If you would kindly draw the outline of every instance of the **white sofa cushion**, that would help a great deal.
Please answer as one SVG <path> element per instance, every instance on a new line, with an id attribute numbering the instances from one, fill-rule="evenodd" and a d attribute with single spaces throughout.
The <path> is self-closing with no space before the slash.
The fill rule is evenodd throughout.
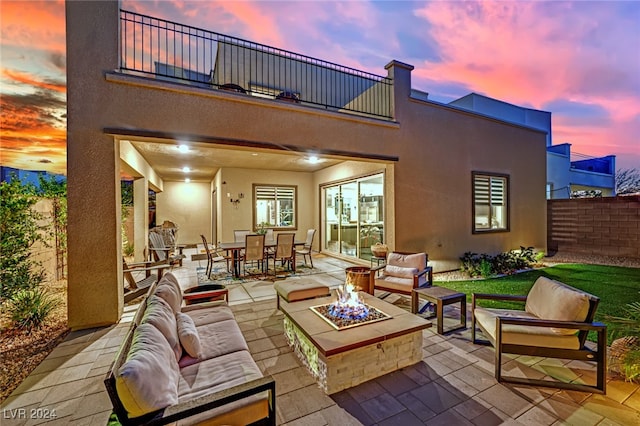
<path id="1" fill-rule="evenodd" d="M 136 417 L 178 403 L 178 386 L 180 374 L 173 350 L 159 330 L 150 324 L 140 324 L 134 333 L 130 350 L 125 362 L 116 373 L 116 389 L 123 405 L 131 417 Z"/>
<path id="2" fill-rule="evenodd" d="M 235 318 L 231 310 L 227 305 L 207 306 L 204 304 L 192 304 L 182 308 L 182 313 L 188 315 L 193 320 L 196 327 L 200 327 L 201 325 L 228 320 L 233 320 Z"/>
<path id="3" fill-rule="evenodd" d="M 200 338 L 193 320 L 187 315 L 179 312 L 176 315 L 178 334 L 181 345 L 189 356 L 196 359 L 200 358 L 202 350 Z"/>
<path id="4" fill-rule="evenodd" d="M 151 295 L 148 299 L 146 309 L 142 318 L 141 323 L 149 323 L 158 329 L 165 337 L 170 346 L 174 352 L 177 361 L 179 361 L 182 355 L 182 349 L 178 334 L 176 318 L 174 312 L 166 301 L 157 295 Z"/>
<path id="5" fill-rule="evenodd" d="M 200 357 L 184 356 L 180 359 L 179 364 L 181 368 L 191 365 L 204 360 L 218 357 L 223 355 L 240 351 L 248 351 L 248 346 L 238 325 L 235 320 L 228 320 L 202 325 L 197 327 L 197 331 L 200 338 L 201 346 Z"/>
<path id="6" fill-rule="evenodd" d="M 525 311 L 532 314 L 541 319 L 564 321 L 573 321 L 582 322 L 586 319 L 589 308 L 589 297 L 585 294 L 574 290 L 558 282 L 545 277 L 541 276 L 536 281 L 528 294 L 525 307 Z M 553 331 L 559 334 L 568 335 L 575 334 L 576 330 L 569 329 L 553 328 Z"/>

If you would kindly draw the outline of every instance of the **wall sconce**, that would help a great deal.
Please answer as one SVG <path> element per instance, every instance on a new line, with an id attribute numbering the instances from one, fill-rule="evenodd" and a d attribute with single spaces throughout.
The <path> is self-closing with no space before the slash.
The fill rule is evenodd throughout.
<path id="1" fill-rule="evenodd" d="M 237 198 L 232 198 L 230 193 L 227 193 L 227 197 L 229 198 L 231 203 L 234 204 L 234 207 L 237 208 L 240 201 L 240 200 L 244 198 L 244 194 L 239 192 Z"/>

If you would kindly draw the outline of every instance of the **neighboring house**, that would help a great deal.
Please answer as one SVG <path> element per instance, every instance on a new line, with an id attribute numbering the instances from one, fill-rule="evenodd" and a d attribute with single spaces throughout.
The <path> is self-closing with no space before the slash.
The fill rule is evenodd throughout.
<path id="1" fill-rule="evenodd" d="M 518 106 L 495 99 L 474 93 L 472 93 L 449 103 L 451 105 L 469 110 L 507 121 L 524 125 L 546 132 L 547 136 L 547 199 L 570 198 L 574 192 L 585 191 L 595 191 L 604 196 L 615 196 L 615 156 L 612 155 L 598 158 L 585 158 L 581 160 L 571 161 L 571 144 L 565 143 L 557 145 L 552 145 L 551 118 L 551 112 L 542 111 Z"/>
<path id="2" fill-rule="evenodd" d="M 45 171 L 36 171 L 19 169 L 5 166 L 0 166 L 0 182 L 9 182 L 15 178 L 24 184 L 31 184 L 38 188 L 40 184 L 40 178 L 42 177 L 47 180 L 54 179 L 58 182 L 64 182 L 66 179 L 65 175 L 55 174 Z"/>
<path id="3" fill-rule="evenodd" d="M 255 229 L 266 221 L 275 232 L 292 231 L 302 240 L 310 227 L 318 230 L 313 250 L 369 265 L 370 245 L 379 240 L 400 251 L 426 251 L 436 271 L 457 269 L 463 252 L 497 253 L 527 245 L 546 252 L 546 131 L 430 101 L 426 93 L 411 89 L 412 66 L 393 60 L 386 66 L 387 76 L 375 75 L 282 50 L 119 10 L 119 2 L 67 2 L 68 205 L 69 323 L 74 329 L 118 322 L 123 310 L 119 201 L 120 176 L 134 178 L 134 245 L 139 258 L 146 243 L 149 219 L 148 190 L 156 191 L 155 206 L 158 224 L 168 219 L 180 226 L 179 243 L 197 243 L 202 233 L 211 241 L 231 241 L 234 229 Z M 143 46 L 134 35 L 145 34 Z"/>

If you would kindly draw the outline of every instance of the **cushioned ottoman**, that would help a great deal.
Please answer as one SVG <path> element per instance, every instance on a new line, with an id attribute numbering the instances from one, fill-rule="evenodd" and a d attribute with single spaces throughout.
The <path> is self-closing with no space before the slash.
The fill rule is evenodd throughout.
<path id="1" fill-rule="evenodd" d="M 289 303 L 302 300 L 328 296 L 330 295 L 330 288 L 326 285 L 310 280 L 302 280 L 298 281 L 277 282 L 273 285 L 277 293 L 277 307 L 280 308 L 280 298 L 282 298 Z"/>

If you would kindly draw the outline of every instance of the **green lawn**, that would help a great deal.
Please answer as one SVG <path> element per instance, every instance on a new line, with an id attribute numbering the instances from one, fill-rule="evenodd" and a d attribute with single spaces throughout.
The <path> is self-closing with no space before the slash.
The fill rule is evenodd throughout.
<path id="1" fill-rule="evenodd" d="M 542 275 L 559 281 L 592 294 L 600 298 L 600 303 L 596 312 L 596 321 L 606 322 L 605 315 L 623 316 L 626 304 L 640 300 L 640 268 L 629 268 L 610 266 L 579 264 L 563 264 L 548 268 L 535 270 L 504 277 L 483 280 L 436 282 L 436 284 L 447 288 L 466 293 L 470 303 L 472 293 L 490 293 L 526 295 L 538 276 Z M 484 306 L 522 309 L 524 304 L 501 302 L 482 301 Z"/>

